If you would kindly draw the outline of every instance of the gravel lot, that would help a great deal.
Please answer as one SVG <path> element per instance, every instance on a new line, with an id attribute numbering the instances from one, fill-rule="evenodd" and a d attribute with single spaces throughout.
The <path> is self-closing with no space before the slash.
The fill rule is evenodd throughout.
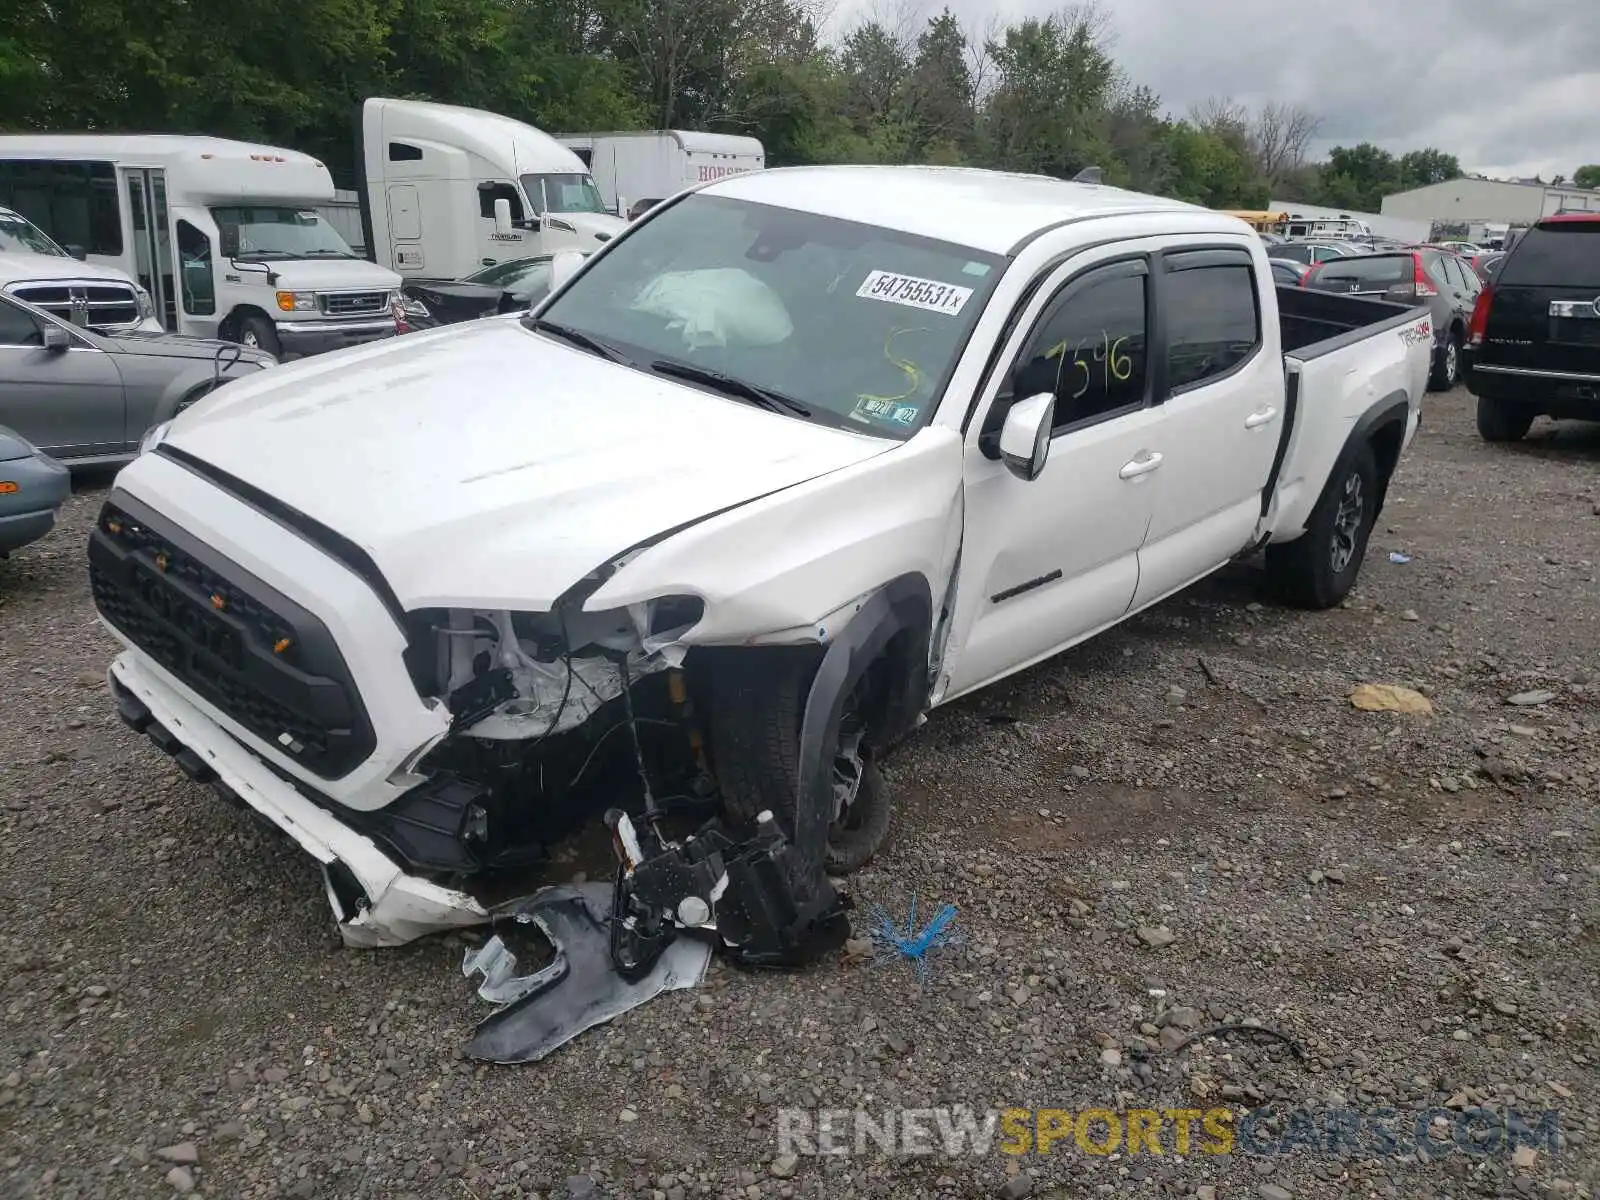
<path id="1" fill-rule="evenodd" d="M 1541 424 L 1525 445 L 1492 448 L 1477 441 L 1465 392 L 1430 398 L 1423 432 L 1401 471 L 1357 592 L 1342 610 L 1313 616 L 1255 604 L 1253 570 L 1232 570 L 1103 638 L 936 715 L 888 766 L 901 801 L 890 849 L 852 881 L 858 905 L 959 904 L 964 943 L 937 958 L 925 989 L 905 965 L 849 954 L 797 975 L 749 975 L 715 964 L 703 989 L 666 996 L 531 1067 L 488 1069 L 459 1052 L 484 1007 L 460 975 L 461 938 L 369 953 L 340 947 L 311 862 L 192 784 L 113 717 L 101 679 L 113 645 L 94 620 L 80 550 L 107 481 L 86 481 L 49 539 L 0 564 L 0 799 L 0 1195 L 20 1196 L 540 1197 L 1186 1195 L 1229 1197 L 1591 1195 L 1600 1185 L 1600 825 L 1600 428 Z M 959 1105 L 985 1108 L 1392 1107 L 1407 1122 L 1430 1106 L 1559 1111 L 1567 1144 L 1559 1155 L 1191 1155 L 1089 1156 L 1065 1142 L 1046 1156 L 776 1158 L 778 1108 Z M 1433 717 L 1355 711 L 1347 697 L 1359 682 L 1403 683 L 1432 697 Z M 1174 1029 L 1251 1018 L 1298 1045 L 1227 1031 L 1177 1049 Z M 1543 704 L 1507 705 L 1513 694 L 1553 692 Z"/>

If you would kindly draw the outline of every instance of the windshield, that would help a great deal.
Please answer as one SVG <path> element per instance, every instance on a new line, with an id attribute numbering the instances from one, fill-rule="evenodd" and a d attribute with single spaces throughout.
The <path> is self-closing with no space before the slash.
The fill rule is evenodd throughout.
<path id="1" fill-rule="evenodd" d="M 561 173 L 557 174 L 531 174 L 521 176 L 521 181 L 535 212 L 572 213 L 604 213 L 608 211 L 591 177 L 583 173 Z"/>
<path id="2" fill-rule="evenodd" d="M 611 345 L 644 370 L 664 361 L 714 371 L 749 385 L 783 394 L 812 410 L 812 418 L 889 437 L 907 437 L 930 417 L 945 381 L 1005 261 L 995 255 L 856 222 L 696 193 L 631 231 L 569 284 L 539 316 Z"/>
<path id="3" fill-rule="evenodd" d="M 0 252 L 13 253 L 30 253 L 61 257 L 68 257 L 66 251 L 36 227 L 18 215 L 0 212 Z"/>
<path id="4" fill-rule="evenodd" d="M 516 283 L 522 276 L 533 271 L 548 271 L 550 255 L 512 260 L 483 269 L 466 277 L 466 282 L 501 287 Z"/>
<path id="5" fill-rule="evenodd" d="M 284 206 L 251 206 L 247 207 L 215 207 L 210 210 L 222 235 L 223 246 L 228 247 L 231 229 L 237 229 L 239 247 L 233 257 L 256 261 L 319 258 L 358 258 L 340 235 L 316 210 Z"/>

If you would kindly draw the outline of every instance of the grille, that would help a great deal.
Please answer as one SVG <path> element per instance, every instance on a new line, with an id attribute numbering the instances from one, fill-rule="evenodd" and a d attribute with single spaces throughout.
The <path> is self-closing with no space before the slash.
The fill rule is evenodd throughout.
<path id="1" fill-rule="evenodd" d="M 337 293 L 318 293 L 318 303 L 321 311 L 330 316 L 341 316 L 380 315 L 388 312 L 387 292 L 335 292 Z"/>
<path id="2" fill-rule="evenodd" d="M 356 687 L 329 633 L 317 618 L 231 563 L 174 530 L 165 530 L 126 501 L 104 506 L 90 541 L 90 577 L 95 604 L 110 624 L 188 687 L 289 759 L 329 779 L 346 773 L 369 755 L 375 742 Z"/>
<path id="3" fill-rule="evenodd" d="M 44 309 L 60 319 L 94 328 L 117 328 L 137 325 L 141 319 L 137 297 L 132 287 L 127 284 L 68 280 L 17 284 L 8 289 L 10 293 L 27 302 Z"/>

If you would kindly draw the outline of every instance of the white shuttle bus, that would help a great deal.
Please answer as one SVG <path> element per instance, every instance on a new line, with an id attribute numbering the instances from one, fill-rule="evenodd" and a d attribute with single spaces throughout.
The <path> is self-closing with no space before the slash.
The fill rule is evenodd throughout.
<path id="1" fill-rule="evenodd" d="M 577 156 L 543 132 L 521 122 L 481 110 L 427 102 L 370 97 L 362 109 L 363 216 L 371 258 L 410 278 L 460 279 L 490 265 L 564 249 L 592 250 L 619 232 L 625 223 L 608 213 L 591 176 Z"/>
<path id="2" fill-rule="evenodd" d="M 733 175 L 765 169 L 764 148 L 758 138 L 696 131 L 665 130 L 661 131 L 613 132 L 557 135 L 557 140 L 573 151 L 587 165 L 606 204 L 619 214 L 631 218 L 686 188 Z"/>
<path id="3" fill-rule="evenodd" d="M 0 204 L 17 210 L 61 244 L 81 250 L 86 262 L 125 269 L 151 294 L 157 315 L 167 330 L 235 341 L 288 358 L 394 336 L 401 300 L 397 275 L 358 256 L 317 210 L 335 198 L 331 175 L 321 161 L 294 151 L 198 135 L 0 135 Z"/>

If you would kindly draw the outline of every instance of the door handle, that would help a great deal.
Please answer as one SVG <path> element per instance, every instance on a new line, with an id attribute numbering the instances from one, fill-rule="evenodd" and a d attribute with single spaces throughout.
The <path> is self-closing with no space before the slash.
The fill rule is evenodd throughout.
<path id="1" fill-rule="evenodd" d="M 1132 479 L 1149 473 L 1157 469 L 1164 462 L 1163 455 L 1158 452 L 1148 452 L 1148 453 L 1125 464 L 1119 471 L 1119 477 L 1124 480 Z"/>
<path id="2" fill-rule="evenodd" d="M 1245 424 L 1247 428 L 1254 429 L 1269 424 L 1277 418 L 1278 410 L 1270 407 L 1264 410 L 1253 413 L 1246 418 Z"/>

